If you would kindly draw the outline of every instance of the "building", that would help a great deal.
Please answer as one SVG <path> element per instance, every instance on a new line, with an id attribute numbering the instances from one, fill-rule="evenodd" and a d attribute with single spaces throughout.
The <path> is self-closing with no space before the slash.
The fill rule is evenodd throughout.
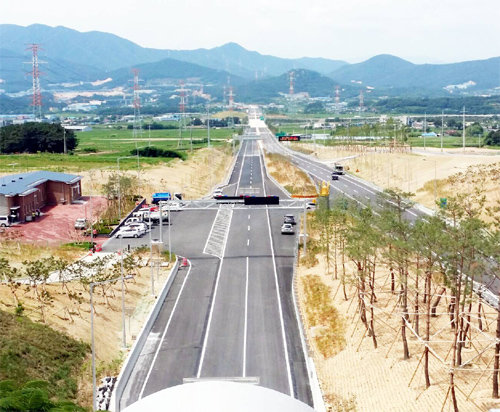
<path id="1" fill-rule="evenodd" d="M 66 204 L 70 204 L 81 197 L 81 176 L 47 171 L 37 171 L 33 172 L 17 174 L 0 177 L 0 215 L 6 215 L 10 216 L 12 221 L 25 221 L 27 216 L 29 221 L 33 212 L 47 205 Z"/>

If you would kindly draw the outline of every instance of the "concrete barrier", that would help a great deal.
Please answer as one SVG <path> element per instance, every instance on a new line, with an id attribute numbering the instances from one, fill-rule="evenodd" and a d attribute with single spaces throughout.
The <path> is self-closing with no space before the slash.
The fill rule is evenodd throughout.
<path id="1" fill-rule="evenodd" d="M 168 278 L 150 313 L 130 351 L 120 371 L 112 396 L 110 409 L 117 412 L 120 411 L 120 401 L 127 383 L 145 344 L 153 325 L 157 318 L 161 308 L 172 285 L 177 275 L 179 267 L 179 258 L 171 270 Z"/>

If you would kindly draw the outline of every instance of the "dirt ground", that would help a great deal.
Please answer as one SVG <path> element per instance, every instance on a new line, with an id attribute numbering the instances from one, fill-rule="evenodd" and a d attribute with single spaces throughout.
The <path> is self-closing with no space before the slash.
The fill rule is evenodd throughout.
<path id="1" fill-rule="evenodd" d="M 165 165 L 149 166 L 141 169 L 139 177 L 139 192 L 149 200 L 152 194 L 158 192 L 176 192 L 183 193 L 185 199 L 197 199 L 212 192 L 212 188 L 223 181 L 228 171 L 232 161 L 231 152 L 220 148 L 204 148 L 196 151 L 188 161 L 177 159 Z M 105 182 L 110 174 L 116 172 L 112 170 L 93 170 L 79 173 L 83 176 L 82 183 L 82 193 L 87 194 L 102 194 L 101 184 Z M 137 176 L 137 171 L 127 171 L 128 175 Z"/>
<path id="2" fill-rule="evenodd" d="M 106 199 L 99 196 L 94 196 L 91 198 L 85 196 L 77 203 L 66 205 L 47 206 L 41 209 L 42 215 L 36 218 L 35 221 L 17 224 L 7 229 L 15 237 L 20 241 L 42 245 L 59 245 L 59 244 L 85 240 L 82 231 L 74 229 L 75 219 L 83 217 L 90 218 L 91 208 L 93 217 L 99 216 L 106 207 Z M 102 243 L 105 238 L 97 238 L 95 243 Z"/>
<path id="3" fill-rule="evenodd" d="M 326 265 L 324 259 L 320 259 L 317 265 L 311 267 L 299 266 L 298 277 L 299 301 L 304 314 L 304 290 L 300 282 L 307 275 L 318 275 L 323 283 L 330 287 L 332 302 L 343 319 L 345 344 L 344 348 L 334 356 L 327 358 L 323 357 L 314 342 L 315 328 L 308 327 L 307 319 L 303 316 L 310 352 L 313 357 L 324 397 L 331 411 L 442 411 L 453 411 L 450 401 L 445 402 L 449 379 L 449 350 L 452 336 L 446 314 L 440 315 L 431 325 L 431 346 L 439 356 L 447 360 L 444 364 L 430 356 L 431 387 L 426 390 L 423 370 L 420 361 L 424 346 L 415 336 L 409 333 L 410 360 L 403 360 L 400 333 L 400 317 L 397 312 L 394 296 L 388 293 L 387 268 L 380 267 L 377 283 L 380 288 L 377 292 L 378 299 L 375 312 L 375 328 L 379 348 L 374 349 L 371 338 L 365 336 L 365 328 L 358 319 L 355 288 L 347 286 L 348 301 L 344 300 L 340 280 L 333 280 L 333 275 L 326 275 Z M 485 306 L 489 329 L 481 333 L 473 333 L 474 346 L 464 349 L 464 356 L 473 360 L 470 366 L 457 372 L 458 403 L 460 411 L 481 411 L 500 406 L 500 401 L 491 399 L 491 375 L 496 317 L 495 310 Z M 446 312 L 446 297 L 438 308 L 438 314 Z M 351 275 L 356 271 L 350 266 L 348 271 Z M 422 316 L 421 328 L 424 329 Z"/>
<path id="4" fill-rule="evenodd" d="M 152 193 L 160 191 L 182 192 L 187 199 L 199 198 L 211 192 L 212 187 L 223 182 L 233 161 L 230 153 L 217 148 L 198 150 L 192 158 L 186 161 L 176 160 L 168 165 L 144 169 L 141 174 L 145 195 L 150 197 Z M 107 291 L 105 299 L 96 287 L 96 316 L 95 331 L 99 375 L 117 375 L 121 364 L 126 355 L 122 350 L 121 285 L 114 285 Z M 81 304 L 70 298 L 60 284 L 48 285 L 47 289 L 54 298 L 54 302 L 47 310 L 47 323 L 55 329 L 64 332 L 77 339 L 90 343 L 90 322 L 89 293 L 78 282 L 72 282 L 69 287 L 81 300 Z M 125 298 L 127 343 L 129 347 L 139 332 L 156 299 L 151 296 L 150 268 L 138 266 L 133 280 L 127 281 Z M 73 260 L 78 259 L 78 251 L 67 251 L 48 245 L 23 244 L 17 241 L 10 241 L 1 245 L 0 256 L 8 256 L 13 263 L 27 259 L 35 259 L 52 255 Z M 95 195 L 100 194 L 100 186 L 109 174 L 110 170 L 81 172 L 83 193 Z M 25 308 L 25 315 L 36 321 L 40 319 L 39 306 L 32 291 L 25 288 L 18 295 Z M 82 405 L 91 406 L 91 376 L 90 362 L 80 380 L 79 401 Z M 0 283 L 0 308 L 10 312 L 14 311 L 14 298 L 8 286 Z M 155 275 L 156 294 L 163 285 L 171 268 L 160 268 L 159 275 Z M 142 263 L 147 263 L 147 257 Z"/>
<path id="5" fill-rule="evenodd" d="M 106 289 L 105 297 L 101 288 L 96 288 L 94 293 L 95 311 L 95 340 L 98 375 L 116 375 L 120 365 L 126 354 L 122 349 L 121 282 L 117 283 Z M 57 330 L 68 334 L 74 338 L 90 343 L 90 315 L 89 292 L 81 283 L 75 281 L 68 283 L 67 289 L 60 284 L 47 285 L 46 289 L 53 298 L 53 303 L 46 307 L 46 317 L 48 325 Z M 126 336 L 128 349 L 130 348 L 141 328 L 155 299 L 151 294 L 150 268 L 146 267 L 137 267 L 134 278 L 126 281 L 125 290 Z M 18 290 L 17 295 L 25 308 L 25 315 L 36 321 L 41 319 L 39 305 L 35 298 L 33 289 L 25 286 Z M 79 401 L 82 405 L 90 406 L 92 397 L 91 392 L 91 375 L 90 364 L 87 364 L 80 381 Z M 13 313 L 15 301 L 11 291 L 8 286 L 1 284 L 0 289 L 0 309 Z M 155 278 L 156 294 L 167 279 L 170 267 L 161 267 Z M 74 294 L 77 298 L 70 299 L 70 293 Z"/>
<path id="6" fill-rule="evenodd" d="M 500 167 L 500 151 L 485 149 L 468 149 L 464 152 L 460 149 L 446 149 L 442 152 L 436 148 L 419 148 L 407 153 L 382 151 L 367 147 L 362 151 L 339 150 L 335 148 L 321 146 L 317 149 L 313 144 L 294 143 L 290 147 L 305 149 L 320 160 L 332 166 L 336 160 L 347 166 L 352 174 L 371 182 L 383 189 L 396 187 L 404 191 L 415 193 L 413 200 L 431 209 L 435 208 L 435 200 L 448 196 L 460 190 L 470 191 L 474 185 L 466 182 L 457 186 L 445 181 L 449 177 L 462 173 L 480 166 Z M 500 190 L 498 190 L 498 181 L 486 182 L 484 191 L 490 204 L 500 201 Z"/>

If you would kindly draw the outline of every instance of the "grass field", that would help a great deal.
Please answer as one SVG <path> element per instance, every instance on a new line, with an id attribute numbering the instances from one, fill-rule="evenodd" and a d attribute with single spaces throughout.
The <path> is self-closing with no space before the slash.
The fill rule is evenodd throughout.
<path id="1" fill-rule="evenodd" d="M 130 152 L 137 147 L 144 147 L 149 145 L 163 149 L 179 150 L 189 153 L 191 149 L 195 150 L 207 146 L 207 130 L 198 128 L 182 130 L 182 136 L 179 129 L 143 131 L 142 135 L 134 139 L 132 130 L 122 127 L 121 129 L 102 126 L 94 126 L 92 131 L 75 133 L 80 143 L 72 155 L 42 153 L 36 154 L 17 154 L 0 156 L 0 172 L 9 173 L 23 172 L 42 169 L 56 171 L 65 171 L 74 172 L 91 169 L 117 167 L 117 157 L 130 156 Z M 210 130 L 211 146 L 227 145 L 227 140 L 231 138 L 233 133 L 237 133 L 238 129 L 214 128 Z M 140 159 L 141 164 L 154 165 L 171 161 L 169 158 L 144 158 Z M 122 159 L 119 166 L 124 169 L 136 168 L 137 163 L 136 159 Z"/>
<path id="2" fill-rule="evenodd" d="M 56 331 L 45 325 L 33 322 L 25 316 L 19 317 L 0 310 L 0 380 L 13 379 L 17 385 L 21 385 L 31 380 L 43 379 L 49 382 L 49 395 L 62 399 L 76 399 L 78 389 L 78 379 L 87 354 L 89 350 L 89 346 L 83 342 L 79 342 L 66 335 Z"/>

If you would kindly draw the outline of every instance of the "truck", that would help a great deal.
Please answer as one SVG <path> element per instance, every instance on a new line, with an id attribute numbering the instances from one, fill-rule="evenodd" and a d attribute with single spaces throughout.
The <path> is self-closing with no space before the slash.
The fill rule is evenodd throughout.
<path id="1" fill-rule="evenodd" d="M 171 194 L 168 192 L 161 192 L 157 193 L 154 193 L 152 196 L 152 204 L 157 204 L 161 201 L 167 201 L 171 200 Z"/>
<path id="2" fill-rule="evenodd" d="M 335 163 L 334 166 L 334 170 L 332 171 L 332 175 L 344 175 L 345 173 L 344 166 L 338 163 Z"/>

